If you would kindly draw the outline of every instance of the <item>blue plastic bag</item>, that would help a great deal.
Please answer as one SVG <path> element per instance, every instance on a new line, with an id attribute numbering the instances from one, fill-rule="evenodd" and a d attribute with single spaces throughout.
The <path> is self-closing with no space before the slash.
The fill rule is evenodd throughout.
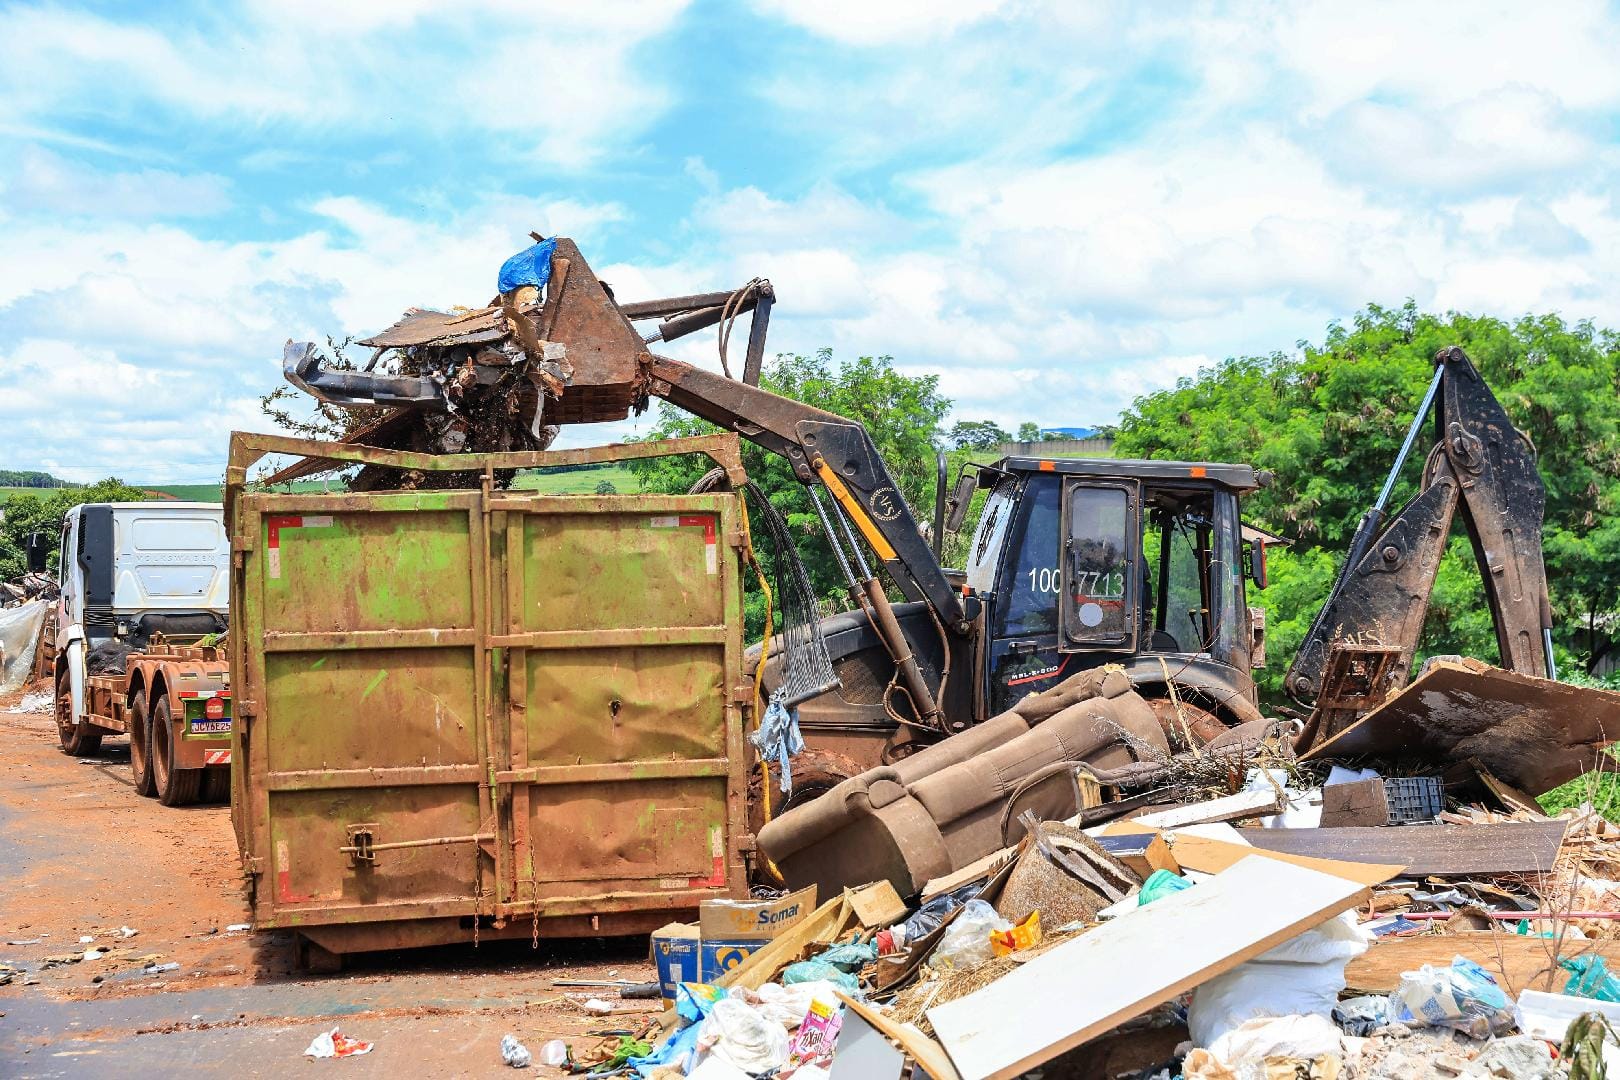
<path id="1" fill-rule="evenodd" d="M 543 289 L 548 282 L 552 272 L 552 257 L 556 244 L 556 237 L 539 242 L 512 256 L 502 264 L 498 277 L 498 292 L 504 294 L 529 284 Z"/>
<path id="2" fill-rule="evenodd" d="M 1191 887 L 1193 883 L 1171 871 L 1160 869 L 1155 871 L 1144 881 L 1138 897 L 1138 906 L 1144 906 L 1164 897 Z"/>
<path id="3" fill-rule="evenodd" d="M 1563 991 L 1567 995 L 1608 1002 L 1620 1002 L 1620 980 L 1607 969 L 1603 956 L 1594 954 L 1588 954 L 1558 961 L 1560 966 L 1572 974 Z"/>

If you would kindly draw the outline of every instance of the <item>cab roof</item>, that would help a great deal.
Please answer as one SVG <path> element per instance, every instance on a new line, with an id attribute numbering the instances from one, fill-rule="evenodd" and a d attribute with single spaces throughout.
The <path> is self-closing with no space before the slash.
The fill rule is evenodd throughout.
<path id="1" fill-rule="evenodd" d="M 1225 487 L 1241 495 L 1268 485 L 1272 476 L 1249 465 L 1143 459 L 1044 458 L 1008 456 L 991 466 L 1009 472 L 1052 472 L 1064 475 L 1077 475 L 1101 479 L 1124 478 L 1164 482 L 1187 481 L 1206 481 Z"/>

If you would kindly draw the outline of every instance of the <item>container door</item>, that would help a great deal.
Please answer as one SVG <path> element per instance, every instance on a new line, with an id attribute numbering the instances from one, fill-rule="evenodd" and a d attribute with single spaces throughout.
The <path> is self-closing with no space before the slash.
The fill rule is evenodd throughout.
<path id="1" fill-rule="evenodd" d="M 271 904 L 277 926 L 489 913 L 495 901 L 494 828 L 485 722 L 487 661 L 479 628 L 485 616 L 483 522 L 478 492 L 332 496 L 304 495 L 246 496 L 242 527 L 252 546 L 245 553 L 241 587 L 253 600 L 238 598 L 243 674 L 237 712 L 252 711 L 239 729 L 239 757 L 252 771 L 249 813 L 255 825 L 260 921 Z"/>
<path id="2" fill-rule="evenodd" d="M 506 648 L 512 766 L 495 777 L 504 798 L 509 791 L 514 844 L 513 874 L 504 883 L 518 910 L 537 907 L 546 915 L 636 913 L 657 920 L 663 912 L 745 889 L 737 841 L 741 829 L 746 763 L 742 739 L 741 608 L 736 551 L 726 540 L 737 532 L 734 495 L 652 497 L 497 497 L 491 507 L 504 511 L 505 634 L 491 641 Z"/>

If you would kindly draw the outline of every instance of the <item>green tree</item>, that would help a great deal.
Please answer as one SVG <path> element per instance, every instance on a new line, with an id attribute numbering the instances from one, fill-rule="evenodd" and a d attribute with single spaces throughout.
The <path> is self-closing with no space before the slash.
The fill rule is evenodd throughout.
<path id="1" fill-rule="evenodd" d="M 147 492 L 129 486 L 114 477 L 93 485 L 52 489 L 49 494 L 22 493 L 14 496 L 3 505 L 4 517 L 0 522 L 0 580 L 13 580 L 27 571 L 27 541 L 33 533 L 45 533 L 50 550 L 49 567 L 54 571 L 58 561 L 57 550 L 62 519 L 68 510 L 83 503 L 143 501 L 151 497 Z"/>
<path id="2" fill-rule="evenodd" d="M 983 451 L 993 450 L 1005 443 L 1012 441 L 1012 437 L 992 421 L 958 421 L 952 427 L 946 437 L 949 443 L 956 448 Z"/>
<path id="3" fill-rule="evenodd" d="M 895 370 L 891 356 L 866 357 L 835 364 L 829 349 L 810 355 L 781 354 L 763 370 L 762 387 L 863 424 L 919 522 L 928 520 L 933 508 L 936 458 L 935 434 L 952 404 L 938 394 L 938 376 L 906 376 Z M 746 470 L 787 523 L 818 598 L 843 607 L 846 586 L 803 487 L 785 460 L 744 440 L 743 457 Z M 644 492 L 678 493 L 687 491 L 709 467 L 708 459 L 689 456 L 628 461 Z M 715 427 L 664 402 L 648 439 L 655 440 L 714 433 Z M 757 589 L 748 590 L 746 632 L 756 639 L 763 629 L 763 600 Z M 767 573 L 775 577 L 776 555 L 761 542 L 758 553 Z M 753 532 L 757 541 L 763 534 L 756 523 Z"/>
<path id="4" fill-rule="evenodd" d="M 596 495 L 613 495 L 617 494 L 617 488 L 611 480 L 604 479 L 598 482 L 593 490 Z"/>
<path id="5" fill-rule="evenodd" d="M 1283 669 L 1324 597 L 1360 517 L 1376 496 L 1432 375 L 1434 353 L 1452 343 L 1464 348 L 1516 425 L 1532 438 L 1548 495 L 1544 539 L 1561 667 L 1590 663 L 1602 639 L 1601 622 L 1620 608 L 1620 335 L 1550 315 L 1524 317 L 1512 322 L 1457 313 L 1424 314 L 1410 302 L 1399 308 L 1367 307 L 1346 324 L 1332 324 L 1321 346 L 1301 342 L 1297 352 L 1233 358 L 1134 403 L 1119 425 L 1116 455 L 1251 463 L 1276 474 L 1276 483 L 1246 499 L 1245 516 L 1296 541 L 1292 550 L 1271 553 L 1273 586 L 1256 598 L 1268 611 L 1269 652 L 1275 658 L 1262 683 L 1275 698 Z M 1494 660 L 1497 651 L 1471 549 L 1458 528 L 1442 561 L 1423 636 L 1425 653 L 1457 652 Z M 1397 509 L 1420 483 L 1424 454 L 1416 453 L 1402 473 L 1390 506 Z"/>
<path id="6" fill-rule="evenodd" d="M 1034 442 L 1041 441 L 1042 431 L 1039 425 L 1033 422 L 1027 421 L 1020 424 L 1016 439 L 1020 442 Z"/>

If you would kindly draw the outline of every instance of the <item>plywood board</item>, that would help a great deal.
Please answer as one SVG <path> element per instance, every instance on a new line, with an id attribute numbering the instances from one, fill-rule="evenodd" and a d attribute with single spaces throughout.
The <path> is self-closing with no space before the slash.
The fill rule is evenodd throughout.
<path id="1" fill-rule="evenodd" d="M 1133 819 L 1139 825 L 1155 828 L 1168 829 L 1200 823 L 1229 821 L 1278 813 L 1282 808 L 1284 795 L 1276 789 L 1242 791 L 1229 796 L 1140 815 Z"/>
<path id="2" fill-rule="evenodd" d="M 1409 876 L 1467 877 L 1476 875 L 1545 873 L 1551 871 L 1559 850 L 1566 825 L 1564 821 L 1512 822 L 1473 825 L 1419 825 L 1373 828 L 1249 829 L 1247 837 L 1255 848 L 1313 857 L 1356 862 L 1403 864 Z"/>
<path id="3" fill-rule="evenodd" d="M 846 1007 L 880 1032 L 898 1044 L 905 1053 L 922 1066 L 933 1080 L 962 1080 L 942 1046 L 911 1024 L 897 1024 L 866 1003 L 840 992 L 834 991 Z"/>
<path id="4" fill-rule="evenodd" d="M 1405 868 L 1400 864 L 1378 864 L 1314 858 L 1269 851 L 1251 846 L 1226 842 L 1184 832 L 1172 832 L 1164 835 L 1172 856 L 1183 868 L 1210 874 L 1223 872 L 1247 856 L 1255 855 L 1284 861 L 1294 865 L 1345 878 L 1367 886 L 1377 885 L 1401 875 Z"/>
<path id="5" fill-rule="evenodd" d="M 1399 986 L 1403 972 L 1416 970 L 1425 964 L 1447 967 L 1458 954 L 1479 964 L 1492 974 L 1510 997 L 1525 989 L 1560 990 L 1568 976 L 1555 963 L 1560 956 L 1567 959 L 1586 954 L 1601 955 L 1612 970 L 1620 965 L 1620 942 L 1566 939 L 1560 944 L 1557 940 L 1522 936 L 1506 931 L 1469 931 L 1445 934 L 1427 934 L 1405 938 L 1388 938 L 1375 941 L 1366 953 L 1350 961 L 1345 974 L 1348 987 L 1358 992 L 1379 993 L 1391 992 Z M 1540 927 L 1551 923 L 1534 923 Z"/>
<path id="6" fill-rule="evenodd" d="M 1303 755 L 1303 760 L 1356 758 L 1421 759 L 1443 762 L 1473 757 L 1504 782 L 1531 794 L 1541 794 L 1587 771 L 1617 768 L 1615 760 L 1601 751 L 1620 736 L 1620 694 L 1522 675 L 1474 662 L 1436 662 L 1412 683 L 1343 731 Z"/>
<path id="7" fill-rule="evenodd" d="M 1361 883 L 1255 855 L 1206 881 L 1110 921 L 1038 956 L 981 990 L 928 1010 L 928 1018 L 964 1080 L 996 1080 L 1013 1077 L 1168 1000 L 1367 899 L 1370 890 Z"/>

